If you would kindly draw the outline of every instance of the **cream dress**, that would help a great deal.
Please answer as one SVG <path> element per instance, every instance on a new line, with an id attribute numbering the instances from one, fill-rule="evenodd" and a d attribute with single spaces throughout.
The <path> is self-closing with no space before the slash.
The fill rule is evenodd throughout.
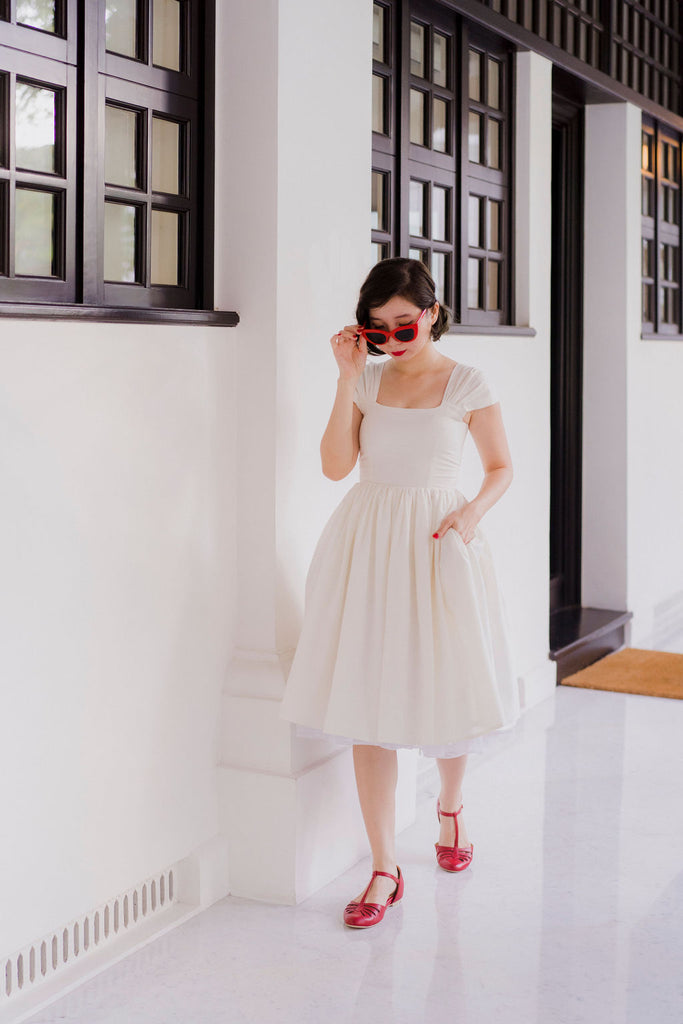
<path id="1" fill-rule="evenodd" d="M 454 366 L 439 407 L 405 409 L 376 403 L 383 363 L 368 360 L 355 389 L 354 401 L 363 414 L 360 429 L 360 476 L 329 518 L 319 538 L 306 578 L 304 620 L 280 710 L 280 717 L 297 724 L 297 736 L 326 736 L 341 744 L 368 743 L 390 748 L 419 747 L 425 756 L 448 757 L 482 750 L 484 737 L 510 729 L 520 716 L 518 686 L 512 663 L 505 610 L 489 545 L 480 526 L 468 544 L 451 528 L 439 540 L 432 537 L 445 515 L 469 500 L 456 487 L 468 427 L 462 418 L 467 412 L 496 403 L 496 394 L 479 369 L 459 362 Z"/>

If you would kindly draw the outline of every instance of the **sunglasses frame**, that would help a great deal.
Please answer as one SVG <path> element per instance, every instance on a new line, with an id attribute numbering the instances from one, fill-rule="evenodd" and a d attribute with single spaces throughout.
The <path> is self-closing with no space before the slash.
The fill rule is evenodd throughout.
<path id="1" fill-rule="evenodd" d="M 386 331 L 381 329 L 368 327 L 361 327 L 359 333 L 363 334 L 369 344 L 377 346 L 382 345 L 386 345 L 391 339 L 393 335 L 399 343 L 408 343 L 414 341 L 417 337 L 420 322 L 429 308 L 430 307 L 426 307 L 414 323 L 400 325 L 396 328 L 390 331 Z M 409 339 L 400 339 L 396 336 L 398 332 L 403 331 L 413 329 L 413 337 Z M 377 341 L 368 337 L 368 334 L 380 334 L 384 336 L 385 341 Z"/>

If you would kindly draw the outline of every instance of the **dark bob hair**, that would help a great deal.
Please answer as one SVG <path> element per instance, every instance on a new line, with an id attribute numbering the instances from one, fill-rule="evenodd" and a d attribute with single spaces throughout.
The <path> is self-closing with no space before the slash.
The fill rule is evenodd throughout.
<path id="1" fill-rule="evenodd" d="M 369 326 L 370 310 L 383 305 L 393 297 L 398 296 L 405 298 L 421 309 L 432 308 L 437 300 L 434 280 L 424 264 L 418 260 L 399 257 L 383 259 L 372 268 L 361 287 L 356 312 L 356 322 L 363 327 Z M 448 310 L 441 304 L 437 318 L 431 329 L 432 341 L 438 340 L 448 327 L 450 320 Z M 368 352 L 377 355 L 385 355 L 381 349 L 367 343 Z"/>

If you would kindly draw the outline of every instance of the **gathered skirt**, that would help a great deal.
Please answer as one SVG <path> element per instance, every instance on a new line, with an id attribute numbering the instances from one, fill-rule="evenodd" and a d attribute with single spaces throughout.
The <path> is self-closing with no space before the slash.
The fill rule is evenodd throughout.
<path id="1" fill-rule="evenodd" d="M 325 736 L 341 744 L 370 743 L 394 749 L 419 747 L 426 756 L 445 757 L 484 750 L 485 737 L 507 731 L 520 718 L 519 689 L 513 666 L 505 606 L 488 541 L 480 526 L 468 545 L 453 528 L 438 539 L 432 537 L 446 514 L 468 501 L 457 488 L 405 486 L 364 481 L 354 484 L 331 515 L 319 537 L 306 578 L 304 620 L 280 710 L 281 718 L 296 723 L 299 736 Z"/>

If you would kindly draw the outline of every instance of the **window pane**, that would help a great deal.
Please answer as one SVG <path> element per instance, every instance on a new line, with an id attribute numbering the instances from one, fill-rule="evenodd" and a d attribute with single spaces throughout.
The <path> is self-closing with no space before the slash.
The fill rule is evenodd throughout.
<path id="1" fill-rule="evenodd" d="M 180 160 L 181 128 L 180 124 L 154 115 L 153 119 L 152 142 L 152 191 L 178 194 L 180 190 L 180 180 L 179 176 Z"/>
<path id="2" fill-rule="evenodd" d="M 488 250 L 500 251 L 502 247 L 501 240 L 501 209 L 502 205 L 500 202 L 491 200 L 489 203 L 489 219 Z"/>
<path id="3" fill-rule="evenodd" d="M 178 71 L 181 67 L 180 42 L 180 0 L 154 0 L 153 7 L 153 64 Z"/>
<path id="4" fill-rule="evenodd" d="M 470 194 L 468 206 L 468 242 L 469 246 L 479 248 L 484 248 L 484 229 L 483 231 L 484 220 L 485 198 Z"/>
<path id="5" fill-rule="evenodd" d="M 371 225 L 372 229 L 384 231 L 388 230 L 387 225 L 386 190 L 387 175 L 383 172 L 373 171 L 371 183 Z"/>
<path id="6" fill-rule="evenodd" d="M 388 246 L 384 243 L 371 243 L 371 263 L 374 264 L 380 261 L 388 256 Z"/>
<path id="7" fill-rule="evenodd" d="M 642 314 L 642 322 L 653 323 L 653 286 L 645 284 L 642 290 L 642 305 L 643 309 Z"/>
<path id="8" fill-rule="evenodd" d="M 372 103 L 372 130 L 381 134 L 386 134 L 385 101 L 385 79 L 381 76 L 377 75 L 373 75 L 372 82 L 373 86 Z"/>
<path id="9" fill-rule="evenodd" d="M 180 218 L 179 214 L 173 212 L 157 210 L 152 210 L 151 267 L 151 283 L 161 285 L 177 285 L 179 280 L 179 268 L 178 264 L 179 248 L 179 232 Z"/>
<path id="10" fill-rule="evenodd" d="M 441 241 L 448 241 L 448 189 L 440 186 L 434 186 L 432 190 L 432 210 L 431 235 L 434 240 Z"/>
<path id="11" fill-rule="evenodd" d="M 424 236 L 424 215 L 425 185 L 421 182 L 411 180 L 409 191 L 409 233 L 413 236 Z"/>
<path id="12" fill-rule="evenodd" d="M 136 269 L 138 262 L 136 258 L 136 250 L 139 243 L 137 237 L 138 207 L 110 202 L 105 202 L 104 248 L 104 276 L 106 280 L 118 282 L 137 282 Z"/>
<path id="13" fill-rule="evenodd" d="M 426 264 L 427 260 L 428 254 L 426 250 L 414 248 L 409 248 L 409 258 L 418 260 Z"/>
<path id="14" fill-rule="evenodd" d="M 653 248 L 652 241 L 647 239 L 642 239 L 642 277 L 649 278 L 653 277 Z"/>
<path id="15" fill-rule="evenodd" d="M 493 119 L 488 119 L 488 167 L 501 169 L 501 123 Z"/>
<path id="16" fill-rule="evenodd" d="M 488 76 L 488 80 L 487 84 L 488 88 L 487 102 L 490 107 L 500 109 L 500 64 L 495 60 L 488 58 L 487 64 Z"/>
<path id="17" fill-rule="evenodd" d="M 432 258 L 431 273 L 435 283 L 436 298 L 443 303 L 447 302 L 449 298 L 447 294 L 448 282 L 448 265 L 449 263 L 448 254 L 439 252 L 432 252 Z"/>
<path id="18" fill-rule="evenodd" d="M 17 0 L 16 9 L 16 23 L 54 33 L 56 29 L 56 0 Z"/>
<path id="19" fill-rule="evenodd" d="M 8 167 L 8 129 L 7 100 L 9 93 L 9 75 L 0 73 L 0 167 Z"/>
<path id="20" fill-rule="evenodd" d="M 107 104 L 106 109 L 105 136 L 105 180 L 109 183 L 127 187 L 137 187 L 139 183 L 138 162 L 138 125 L 139 113 L 133 110 L 122 108 Z"/>
<path id="21" fill-rule="evenodd" d="M 54 266 L 55 260 L 54 243 L 55 193 L 17 187 L 15 199 L 15 274 L 46 277 L 54 276 Z"/>
<path id="22" fill-rule="evenodd" d="M 642 215 L 649 217 L 653 216 L 653 205 L 652 201 L 653 187 L 653 183 L 650 179 L 644 178 L 642 180 Z"/>
<path id="23" fill-rule="evenodd" d="M 474 163 L 481 163 L 482 117 L 479 113 L 469 112 L 469 160 Z"/>
<path id="24" fill-rule="evenodd" d="M 501 264 L 493 260 L 489 260 L 487 269 L 488 271 L 488 284 L 487 307 L 490 310 L 500 310 L 500 276 Z"/>
<path id="25" fill-rule="evenodd" d="M 425 106 L 426 96 L 423 92 L 412 89 L 410 91 L 410 141 L 419 145 L 425 145 Z"/>
<path id="26" fill-rule="evenodd" d="M 482 308 L 482 292 L 483 290 L 481 286 L 482 276 L 483 261 L 479 259 L 468 258 L 468 307 L 474 309 Z"/>
<path id="27" fill-rule="evenodd" d="M 448 106 L 447 102 L 434 96 L 433 103 L 433 136 L 432 147 L 434 151 L 445 153 L 447 150 L 447 120 Z"/>
<path id="28" fill-rule="evenodd" d="M 425 78 L 425 63 L 424 59 L 425 45 L 425 31 L 423 26 L 415 22 L 411 21 L 410 44 L 410 73 L 421 78 Z"/>
<path id="29" fill-rule="evenodd" d="M 106 46 L 107 50 L 126 56 L 134 58 L 138 56 L 137 30 L 138 26 L 137 12 L 138 0 L 108 0 L 105 13 L 106 25 Z"/>
<path id="30" fill-rule="evenodd" d="M 432 80 L 435 85 L 446 87 L 448 86 L 448 38 L 437 32 L 433 33 L 433 49 Z"/>
<path id="31" fill-rule="evenodd" d="M 478 51 L 469 50 L 469 98 L 476 101 L 481 101 L 481 55 Z"/>
<path id="32" fill-rule="evenodd" d="M 25 169 L 43 172 L 55 172 L 55 107 L 56 99 L 54 90 L 31 85 L 17 80 L 16 87 L 16 166 Z"/>
<path id="33" fill-rule="evenodd" d="M 373 6 L 373 59 L 381 62 L 385 62 L 385 25 L 386 9 L 375 2 Z"/>

